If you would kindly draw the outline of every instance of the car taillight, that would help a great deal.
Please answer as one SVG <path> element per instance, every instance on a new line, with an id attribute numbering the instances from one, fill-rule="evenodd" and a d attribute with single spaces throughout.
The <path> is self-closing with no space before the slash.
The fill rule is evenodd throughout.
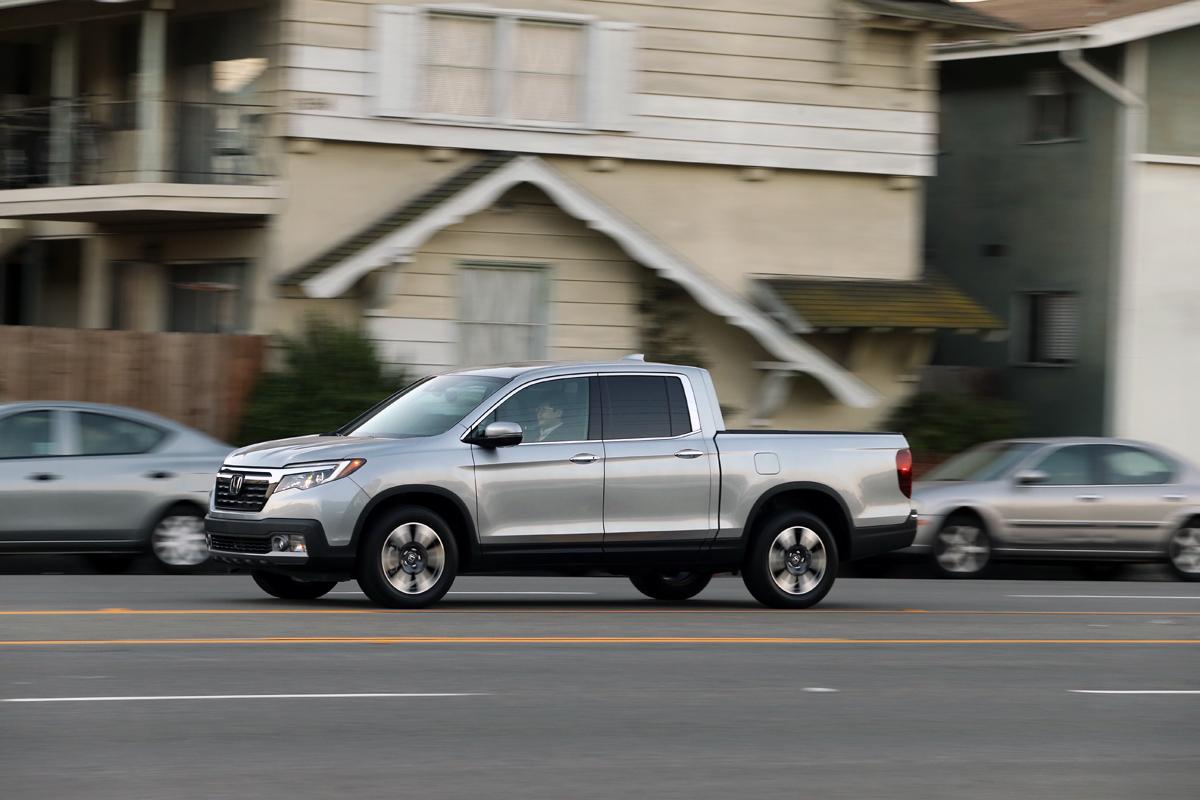
<path id="1" fill-rule="evenodd" d="M 906 448 L 898 451 L 896 455 L 896 468 L 899 487 L 904 496 L 911 499 L 912 495 L 913 473 L 913 461 L 911 451 Z"/>

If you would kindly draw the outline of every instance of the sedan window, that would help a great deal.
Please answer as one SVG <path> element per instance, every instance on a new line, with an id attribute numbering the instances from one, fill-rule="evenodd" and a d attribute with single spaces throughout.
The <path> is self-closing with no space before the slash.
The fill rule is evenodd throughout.
<path id="1" fill-rule="evenodd" d="M 1035 468 L 1045 473 L 1048 477 L 1040 485 L 1057 485 L 1061 486 L 1090 485 L 1099 483 L 1096 474 L 1096 465 L 1095 460 L 1097 447 L 1093 446 L 1076 445 L 1059 448 L 1043 459 Z"/>
<path id="2" fill-rule="evenodd" d="M 163 431 L 155 427 L 131 420 L 104 414 L 88 412 L 78 412 L 80 444 L 80 454 L 87 456 L 141 454 L 151 450 L 166 436 Z"/>
<path id="3" fill-rule="evenodd" d="M 26 458 L 55 455 L 52 419 L 52 411 L 41 410 L 14 414 L 0 419 L 0 458 Z"/>
<path id="4" fill-rule="evenodd" d="M 1112 485 L 1144 485 L 1163 484 L 1171 482 L 1174 470 L 1173 465 L 1159 456 L 1136 447 L 1115 445 L 1106 448 L 1101 457 L 1105 483 Z"/>

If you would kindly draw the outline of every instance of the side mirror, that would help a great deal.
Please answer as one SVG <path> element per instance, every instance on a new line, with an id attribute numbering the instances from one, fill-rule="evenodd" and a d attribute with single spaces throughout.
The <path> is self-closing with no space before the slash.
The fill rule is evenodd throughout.
<path id="1" fill-rule="evenodd" d="M 480 447 L 491 448 L 507 447 L 520 444 L 523 438 L 523 430 L 518 423 L 498 421 L 487 424 L 481 432 L 477 430 L 467 441 Z"/>
<path id="2" fill-rule="evenodd" d="M 1018 485 L 1035 485 L 1045 483 L 1049 477 L 1047 473 L 1040 470 L 1033 469 L 1031 470 L 1025 470 L 1015 473 L 1014 480 Z"/>

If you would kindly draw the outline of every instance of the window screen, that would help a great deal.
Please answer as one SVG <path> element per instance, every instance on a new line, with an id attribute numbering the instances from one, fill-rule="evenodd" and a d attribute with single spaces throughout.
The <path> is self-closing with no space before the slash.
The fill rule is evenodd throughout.
<path id="1" fill-rule="evenodd" d="M 512 115 L 515 119 L 570 123 L 581 119 L 582 81 L 584 42 L 584 29 L 581 25 L 522 21 L 517 24 L 512 91 Z"/>
<path id="2" fill-rule="evenodd" d="M 459 364 L 466 366 L 499 364 L 537 360 L 545 357 L 545 331 L 547 315 L 547 292 L 545 272 L 541 269 L 505 267 L 496 268 L 468 267 L 460 272 Z"/>
<path id="3" fill-rule="evenodd" d="M 605 439 L 665 438 L 686 433 L 691 429 L 686 397 L 679 379 L 660 376 L 611 376 L 602 378 L 603 434 Z"/>
<path id="4" fill-rule="evenodd" d="M 434 13 L 428 16 L 423 108 L 426 112 L 469 117 L 492 117 L 495 20 L 491 17 Z"/>
<path id="5" fill-rule="evenodd" d="M 1069 364 L 1077 360 L 1079 331 L 1078 297 L 1075 293 L 1059 292 L 1026 294 L 1028 327 L 1025 360 L 1030 363 L 1051 364 Z"/>
<path id="6" fill-rule="evenodd" d="M 108 455 L 137 454 L 148 452 L 160 442 L 165 434 L 158 428 L 130 420 L 103 414 L 80 412 L 78 416 L 80 439 L 80 454 L 85 456 Z"/>
<path id="7" fill-rule="evenodd" d="M 1032 73 L 1030 83 L 1030 141 L 1036 142 L 1055 141 L 1072 138 L 1076 135 L 1074 96 L 1069 89 L 1065 74 L 1058 70 L 1039 70 Z"/>
<path id="8" fill-rule="evenodd" d="M 54 455 L 54 442 L 52 430 L 52 411 L 30 411 L 8 416 L 0 419 L 0 458 L 27 458 Z"/>

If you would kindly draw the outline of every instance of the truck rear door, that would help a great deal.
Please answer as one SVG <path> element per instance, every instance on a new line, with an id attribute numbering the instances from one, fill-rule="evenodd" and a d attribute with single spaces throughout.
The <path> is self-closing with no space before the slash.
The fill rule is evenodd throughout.
<path id="1" fill-rule="evenodd" d="M 717 469 L 714 442 L 701 431 L 694 396 L 682 375 L 637 373 L 600 376 L 602 425 L 605 455 L 604 548 L 694 542 L 699 546 L 714 535 L 711 510 L 715 495 L 712 484 Z"/>

